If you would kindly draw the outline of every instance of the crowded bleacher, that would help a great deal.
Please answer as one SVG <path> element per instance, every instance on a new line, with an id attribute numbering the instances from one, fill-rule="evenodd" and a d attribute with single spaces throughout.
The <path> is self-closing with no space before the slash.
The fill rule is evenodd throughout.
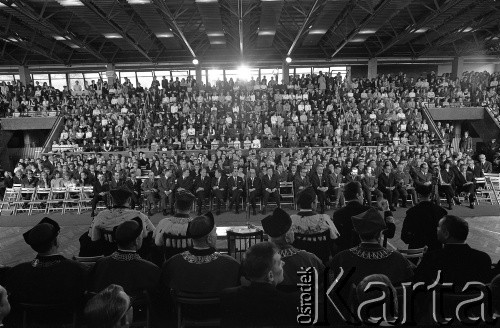
<path id="1" fill-rule="evenodd" d="M 423 117 L 424 108 L 486 106 L 498 117 L 498 74 L 466 72 L 457 80 L 431 73 L 414 78 L 401 73 L 349 81 L 340 75 L 325 74 L 290 77 L 289 85 L 280 84 L 272 77 L 243 82 L 230 80 L 200 86 L 194 79 L 153 81 L 150 88 L 135 87 L 128 79 L 110 86 L 101 80 L 58 91 L 46 85 L 3 84 L 0 88 L 4 114 L 15 117 L 56 115 L 63 117 L 63 129 L 46 152 L 38 158 L 20 159 L 13 171 L 5 171 L 0 211 L 42 213 L 48 217 L 24 234 L 24 239 L 38 255 L 33 261 L 2 271 L 0 284 L 6 287 L 14 308 L 5 320 L 15 328 L 29 309 L 36 320 L 84 321 L 89 327 L 121 327 L 140 319 L 154 326 L 190 319 L 229 327 L 297 325 L 297 271 L 309 266 L 321 272 L 329 270 L 329 281 L 319 280 L 320 286 L 328 286 L 338 277 L 339 269 L 353 266 L 359 269 L 349 280 L 355 287 L 344 292 L 352 307 L 364 301 L 363 286 L 370 281 L 383 282 L 399 292 L 403 282 L 432 281 L 438 269 L 443 270 L 443 281 L 464 284 L 468 281 L 490 282 L 496 273 L 487 254 L 467 247 L 468 222 L 446 212 L 455 206 L 466 205 L 471 212 L 480 202 L 500 206 L 496 189 L 499 183 L 500 159 L 498 142 L 493 140 L 474 152 L 467 131 L 457 150 L 452 146 L 453 126 L 450 122 L 430 122 Z M 261 228 L 248 225 L 245 230 L 251 238 L 238 245 L 228 242 L 227 254 L 218 253 L 216 217 L 232 210 L 257 215 L 257 208 L 265 215 Z M 92 223 L 79 240 L 80 250 L 74 261 L 58 254 L 58 237 L 61 227 L 51 219 L 53 214 L 70 212 L 91 213 Z M 387 243 L 396 232 L 393 214 L 398 208 L 408 208 L 400 237 L 416 253 L 411 255 L 390 248 Z M 429 324 L 433 317 L 426 306 L 416 308 L 416 323 Z M 320 310 L 321 321 L 341 322 L 330 306 L 326 314 Z M 0 288 L 0 318 L 10 311 L 1 311 L 7 292 Z M 165 217 L 155 226 L 149 219 L 158 212 Z M 46 319 L 39 309 L 57 313 Z M 426 232 L 418 219 L 426 215 Z M 292 215 L 281 209 L 288 207 L 299 212 Z M 497 281 L 491 285 L 498 299 Z M 428 304 L 427 294 L 419 304 Z M 61 282 L 55 290 L 50 290 L 55 282 Z"/>

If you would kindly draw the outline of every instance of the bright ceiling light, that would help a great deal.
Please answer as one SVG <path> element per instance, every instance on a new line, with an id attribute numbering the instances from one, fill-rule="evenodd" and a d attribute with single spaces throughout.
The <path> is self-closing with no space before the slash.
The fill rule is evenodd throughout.
<path id="1" fill-rule="evenodd" d="M 105 38 L 112 39 L 118 39 L 123 37 L 120 34 L 116 33 L 105 33 L 103 34 Z"/>
<path id="2" fill-rule="evenodd" d="M 424 33 L 428 31 L 428 28 L 427 27 L 423 27 L 423 28 L 418 29 L 413 32 L 415 33 Z"/>
<path id="3" fill-rule="evenodd" d="M 195 0 L 195 3 L 215 3 L 219 0 Z"/>
<path id="4" fill-rule="evenodd" d="M 9 37 L 8 40 L 12 42 L 18 42 L 18 40 L 17 39 L 13 37 Z"/>
<path id="5" fill-rule="evenodd" d="M 316 34 L 321 35 L 326 33 L 328 31 L 325 29 L 311 29 L 309 32 L 309 34 Z"/>
<path id="6" fill-rule="evenodd" d="M 292 58 L 288 56 L 287 56 L 285 60 L 287 63 L 291 63 L 292 62 Z"/>
<path id="7" fill-rule="evenodd" d="M 165 32 L 163 33 L 157 33 L 156 36 L 158 38 L 170 38 L 174 36 L 172 32 Z"/>
<path id="8" fill-rule="evenodd" d="M 367 39 L 364 38 L 354 38 L 349 42 L 363 42 Z"/>
<path id="9" fill-rule="evenodd" d="M 62 6 L 82 6 L 84 5 L 81 1 L 77 0 L 58 0 L 59 4 Z"/>
<path id="10" fill-rule="evenodd" d="M 198 65 L 199 64 L 199 60 L 195 58 L 192 60 L 192 62 L 194 65 Z"/>
<path id="11" fill-rule="evenodd" d="M 467 27 L 463 29 L 462 32 L 466 33 L 472 31 L 472 27 Z"/>
<path id="12" fill-rule="evenodd" d="M 239 80 L 247 81 L 250 80 L 251 76 L 251 71 L 247 66 L 243 64 L 244 65 L 239 66 L 237 70 Z"/>
<path id="13" fill-rule="evenodd" d="M 54 35 L 56 36 L 53 36 L 55 40 L 61 41 L 66 40 L 66 38 L 62 36 Z"/>
<path id="14" fill-rule="evenodd" d="M 207 33 L 207 36 L 210 37 L 223 37 L 224 35 L 224 33 L 222 32 L 211 32 Z"/>
<path id="15" fill-rule="evenodd" d="M 137 5 L 144 4 L 149 4 L 150 2 L 150 0 L 127 0 L 128 3 L 132 5 L 134 5 L 139 4 Z"/>
<path id="16" fill-rule="evenodd" d="M 268 30 L 262 30 L 264 31 L 260 31 L 259 30 L 258 35 L 275 35 L 276 31 Z"/>
<path id="17" fill-rule="evenodd" d="M 360 34 L 372 34 L 376 33 L 376 30 L 372 29 L 362 29 L 364 30 L 360 30 L 359 33 Z"/>
<path id="18" fill-rule="evenodd" d="M 223 40 L 214 40 L 209 42 L 211 43 L 209 44 L 216 45 L 222 45 L 227 43 Z"/>
<path id="19" fill-rule="evenodd" d="M 81 48 L 77 45 L 72 43 L 68 43 L 69 46 L 74 49 L 78 49 Z"/>

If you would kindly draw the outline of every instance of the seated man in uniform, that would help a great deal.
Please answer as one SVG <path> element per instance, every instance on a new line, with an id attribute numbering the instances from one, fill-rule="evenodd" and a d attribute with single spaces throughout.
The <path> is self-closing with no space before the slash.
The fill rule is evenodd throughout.
<path id="1" fill-rule="evenodd" d="M 115 240 L 117 244 L 117 251 L 112 254 L 97 261 L 93 268 L 89 277 L 89 286 L 88 290 L 92 292 L 99 292 L 111 284 L 116 284 L 122 286 L 127 294 L 132 295 L 137 295 L 146 289 L 152 295 L 159 289 L 160 269 L 154 264 L 141 258 L 137 251 L 141 248 L 143 240 L 143 224 L 140 217 L 135 217 L 130 220 L 122 223 L 118 226 L 115 232 Z"/>
<path id="2" fill-rule="evenodd" d="M 8 271 L 6 279 L 6 288 L 10 294 L 10 301 L 14 304 L 21 302 L 28 303 L 51 304 L 57 303 L 68 304 L 68 308 L 56 312 L 60 315 L 52 316 L 43 316 L 47 319 L 52 321 L 60 316 L 66 318 L 69 307 L 77 305 L 82 299 L 85 290 L 86 270 L 80 263 L 66 258 L 59 253 L 59 244 L 58 237 L 60 228 L 57 222 L 45 217 L 37 225 L 23 234 L 24 240 L 37 254 L 36 258 L 29 262 L 19 264 Z M 16 320 L 19 313 L 11 313 L 8 319 Z M 12 327 L 18 327 L 14 323 Z"/>
<path id="3" fill-rule="evenodd" d="M 123 222 L 128 221 L 135 217 L 139 217 L 142 221 L 143 233 L 143 237 L 147 238 L 143 243 L 143 247 L 141 250 L 141 255 L 148 255 L 152 240 L 152 234 L 155 228 L 154 226 L 147 216 L 141 212 L 136 210 L 130 209 L 132 194 L 127 188 L 120 188 L 122 189 L 111 190 L 110 193 L 114 204 L 113 209 L 101 211 L 94 219 L 91 225 L 89 233 L 92 242 L 96 242 L 103 241 L 103 232 L 107 231 L 108 233 Z M 103 248 L 96 247 L 99 252 L 94 255 L 108 255 L 115 251 L 116 246 L 113 242 L 109 246 L 105 243 L 96 243 Z"/>
<path id="4" fill-rule="evenodd" d="M 250 327 L 273 326 L 297 326 L 297 315 L 298 295 L 281 291 L 276 288 L 284 279 L 283 261 L 276 245 L 270 242 L 262 242 L 252 246 L 247 250 L 243 266 L 245 277 L 250 281 L 250 285 L 225 289 L 221 295 L 221 327 Z"/>
<path id="5" fill-rule="evenodd" d="M 362 243 L 352 248 L 344 250 L 334 256 L 330 264 L 333 274 L 330 281 L 336 280 L 341 268 L 345 273 L 354 268 L 353 274 L 347 278 L 349 280 L 343 282 L 347 286 L 356 285 L 367 276 L 374 274 L 383 274 L 387 276 L 394 285 L 404 282 L 411 281 L 413 274 L 413 265 L 397 251 L 390 250 L 381 246 L 382 238 L 382 231 L 386 230 L 387 226 L 383 216 L 373 207 L 362 213 L 352 216 L 352 223 L 354 230 L 358 233 Z M 345 287 L 343 296 L 345 300 L 349 300 L 349 289 Z"/>
<path id="6" fill-rule="evenodd" d="M 173 256 L 167 261 L 162 269 L 162 284 L 167 287 L 177 291 L 204 294 L 213 294 L 218 295 L 223 289 L 238 286 L 240 278 L 240 265 L 233 257 L 216 251 L 217 236 L 215 222 L 212 213 L 208 212 L 207 214 L 195 218 L 189 223 L 188 234 L 193 239 L 193 246 L 182 253 Z"/>
<path id="7" fill-rule="evenodd" d="M 270 237 L 270 241 L 277 246 L 282 259 L 285 263 L 284 270 L 284 281 L 277 287 L 285 291 L 298 291 L 297 285 L 300 281 L 297 273 L 303 268 L 311 267 L 316 269 L 321 283 L 319 289 L 321 290 L 323 274 L 325 268 L 321 260 L 315 255 L 304 250 L 300 250 L 293 247 L 294 237 L 294 232 L 292 229 L 292 220 L 289 214 L 280 208 L 273 210 L 273 214 L 266 217 L 261 221 L 264 232 Z"/>
<path id="8" fill-rule="evenodd" d="M 190 216 L 190 212 L 195 198 L 193 194 L 184 191 L 179 193 L 176 197 L 175 204 L 175 213 L 173 216 L 162 219 L 158 224 L 154 232 L 154 239 L 156 247 L 167 247 L 166 252 L 164 256 L 166 260 L 188 246 L 187 244 L 183 244 L 181 248 L 175 247 L 177 248 L 172 247 L 170 240 L 165 237 L 168 234 L 179 236 L 186 236 L 189 223 L 192 219 Z"/>

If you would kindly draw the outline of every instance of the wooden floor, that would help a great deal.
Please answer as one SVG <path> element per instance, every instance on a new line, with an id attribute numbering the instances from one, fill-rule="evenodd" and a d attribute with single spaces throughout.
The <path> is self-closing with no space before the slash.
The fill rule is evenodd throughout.
<path id="1" fill-rule="evenodd" d="M 487 252 L 495 263 L 500 260 L 500 207 L 482 203 L 473 210 L 465 206 L 455 206 L 450 213 L 466 218 L 469 223 L 470 230 L 468 242 L 474 248 Z M 45 216 L 43 213 L 29 216 L 25 214 L 14 215 L 0 215 L 0 265 L 9 266 L 30 260 L 36 255 L 24 241 L 22 234 Z M 79 215 L 70 212 L 63 215 L 51 212 L 50 217 L 56 220 L 61 226 L 61 231 L 59 239 L 61 253 L 69 258 L 78 253 L 79 245 L 78 238 L 87 231 L 91 222 L 90 211 Z M 226 212 L 216 217 L 216 226 L 239 226 L 244 225 L 248 222 L 259 225 L 264 215 L 248 216 L 244 213 L 237 214 Z M 405 213 L 405 209 L 398 208 L 395 214 L 397 229 L 395 238 L 389 240 L 390 244 L 397 248 L 406 248 L 404 243 L 400 239 L 400 232 Z M 150 217 L 155 226 L 163 217 L 159 213 Z M 326 212 L 331 215 L 333 210 Z M 290 213 L 296 212 L 290 209 Z"/>

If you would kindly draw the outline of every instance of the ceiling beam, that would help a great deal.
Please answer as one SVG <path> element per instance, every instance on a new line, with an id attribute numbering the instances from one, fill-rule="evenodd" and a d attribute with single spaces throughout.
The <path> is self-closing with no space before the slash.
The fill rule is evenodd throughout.
<path id="1" fill-rule="evenodd" d="M 244 40 L 243 25 L 243 0 L 238 0 L 238 24 L 239 38 L 240 54 L 243 59 L 243 49 Z"/>
<path id="2" fill-rule="evenodd" d="M 56 26 L 47 19 L 41 19 L 42 15 L 37 13 L 23 1 L 19 0 L 12 0 L 17 6 L 10 6 L 15 10 L 20 13 L 37 23 L 52 31 L 59 36 L 65 37 L 69 39 L 68 41 L 70 41 L 82 49 L 83 49 L 92 55 L 96 58 L 103 62 L 109 61 L 101 54 L 85 42 L 79 39 L 66 29 L 64 30 Z M 7 2 L 4 0 L 0 0 L 0 2 Z"/>
<path id="3" fill-rule="evenodd" d="M 366 15 L 362 22 L 355 27 L 347 36 L 336 48 L 330 57 L 332 58 L 336 56 L 358 33 L 375 17 L 382 11 L 384 10 L 386 6 L 390 4 L 393 0 L 382 0 L 377 6 L 374 10 L 372 14 Z"/>
<path id="4" fill-rule="evenodd" d="M 126 41 L 136 49 L 137 51 L 151 62 L 154 62 L 154 59 L 140 46 L 138 42 L 133 39 L 130 35 L 122 30 L 122 28 L 110 19 L 109 20 L 106 13 L 105 13 L 99 8 L 90 0 L 80 0 L 85 6 L 104 21 L 118 34 Z"/>
<path id="5" fill-rule="evenodd" d="M 291 56 L 300 39 L 304 34 L 304 31 L 310 24 L 311 19 L 313 16 L 321 6 L 322 5 L 326 2 L 325 0 L 321 1 L 322 0 L 315 0 L 315 1 L 304 20 L 303 24 L 301 25 L 299 30 L 292 44 L 287 53 L 287 56 Z"/>
<path id="6" fill-rule="evenodd" d="M 437 47 L 444 45 L 450 42 L 455 41 L 464 37 L 469 34 L 461 31 L 466 27 L 472 27 L 472 30 L 480 29 L 488 25 L 498 21 L 500 14 L 496 11 L 492 11 L 485 14 L 478 19 L 481 19 L 473 24 L 469 22 L 465 22 L 459 27 L 453 30 L 448 33 L 443 35 L 432 42 L 426 47 L 421 51 L 417 55 L 417 57 L 421 57 Z M 456 36 L 459 36 L 459 38 L 455 39 Z"/>
<path id="7" fill-rule="evenodd" d="M 151 0 L 151 2 L 157 9 L 160 12 L 168 19 L 169 25 L 171 25 L 175 30 L 178 35 L 182 40 L 186 47 L 194 58 L 196 58 L 197 57 L 192 47 L 186 38 L 182 30 L 177 23 L 175 18 L 163 1 L 157 0 Z"/>

